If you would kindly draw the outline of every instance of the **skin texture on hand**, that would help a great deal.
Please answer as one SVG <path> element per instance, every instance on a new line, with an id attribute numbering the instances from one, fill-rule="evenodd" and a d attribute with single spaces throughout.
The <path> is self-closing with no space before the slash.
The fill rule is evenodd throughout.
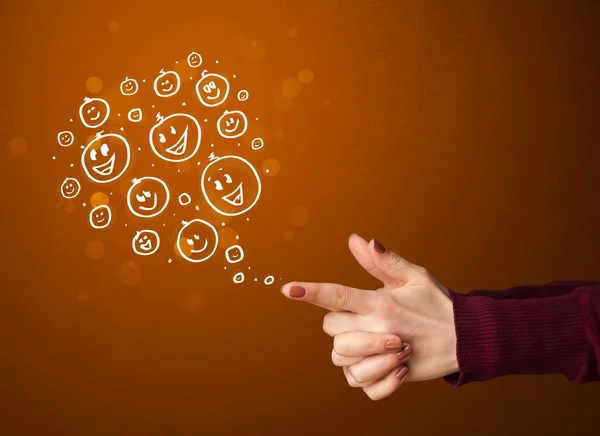
<path id="1" fill-rule="evenodd" d="M 403 381 L 419 381 L 439 378 L 458 371 L 453 308 L 447 290 L 424 268 L 414 264 L 386 249 L 374 239 L 369 243 L 355 234 L 349 238 L 349 248 L 360 265 L 370 274 L 382 282 L 382 287 L 376 290 L 361 290 L 338 284 L 302 282 L 289 282 L 280 289 L 284 295 L 292 299 L 301 300 L 331 311 L 324 317 L 323 330 L 334 338 L 334 351 L 331 356 L 335 364 L 345 367 L 344 371 L 350 384 L 349 374 L 356 385 L 366 384 L 366 389 L 375 383 L 394 378 L 400 364 L 404 363 L 409 369 Z M 389 333 L 411 345 L 412 353 L 409 357 L 383 351 L 366 355 L 367 342 L 380 345 L 370 345 L 375 349 L 391 338 Z M 380 388 L 374 398 L 365 390 L 371 398 L 379 399 L 389 395 L 399 388 L 401 384 L 387 382 L 387 389 Z M 335 345 L 352 348 L 351 342 L 362 343 L 354 353 L 345 347 L 344 354 L 339 354 Z M 397 365 L 386 374 L 382 376 L 393 364 Z"/>

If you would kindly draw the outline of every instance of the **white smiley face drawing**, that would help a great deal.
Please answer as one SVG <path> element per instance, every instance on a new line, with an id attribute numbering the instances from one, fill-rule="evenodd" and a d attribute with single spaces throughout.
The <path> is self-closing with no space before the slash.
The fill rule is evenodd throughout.
<path id="1" fill-rule="evenodd" d="M 201 55 L 195 52 L 193 52 L 188 55 L 187 62 L 190 67 L 195 68 L 199 67 L 202 63 L 202 59 Z"/>
<path id="2" fill-rule="evenodd" d="M 102 229 L 108 227 L 111 221 L 112 217 L 112 213 L 110 208 L 106 205 L 101 205 L 94 208 L 90 211 L 89 220 L 92 227 L 96 229 Z"/>
<path id="3" fill-rule="evenodd" d="M 57 138 L 59 145 L 63 147 L 67 147 L 73 144 L 74 140 L 74 136 L 72 132 L 68 131 L 63 131 L 58 133 Z"/>
<path id="4" fill-rule="evenodd" d="M 157 96 L 162 97 L 168 97 L 174 95 L 179 91 L 180 85 L 180 79 L 178 74 L 173 71 L 169 71 L 161 70 L 159 76 L 155 79 L 154 84 L 154 89 Z"/>
<path id="5" fill-rule="evenodd" d="M 133 180 L 132 185 L 129 189 L 127 196 L 127 203 L 130 210 L 134 215 L 143 218 L 149 218 L 157 216 L 165 210 L 170 200 L 170 192 L 165 182 L 158 178 L 152 177 L 141 177 L 143 178 Z"/>
<path id="6" fill-rule="evenodd" d="M 137 232 L 132 240 L 132 248 L 135 254 L 143 256 L 148 256 L 154 254 L 158 249 L 160 245 L 160 237 L 156 231 L 146 229 Z"/>
<path id="7" fill-rule="evenodd" d="M 203 70 L 202 77 L 196 84 L 196 92 L 199 99 L 202 104 L 207 107 L 214 107 L 223 103 L 227 98 L 229 93 L 230 87 L 229 83 L 225 77 L 214 73 L 207 73 L 207 70 Z"/>
<path id="8" fill-rule="evenodd" d="M 237 284 L 243 283 L 245 279 L 245 276 L 243 272 L 237 272 L 233 277 L 233 282 Z"/>
<path id="9" fill-rule="evenodd" d="M 110 114 L 110 107 L 106 100 L 98 98 L 90 98 L 86 97 L 79 110 L 80 118 L 85 127 L 92 128 L 96 128 L 101 126 L 108 118 Z"/>
<path id="10" fill-rule="evenodd" d="M 227 262 L 232 263 L 237 263 L 243 260 L 244 256 L 244 252 L 242 247 L 239 245 L 233 245 L 226 249 L 225 254 Z"/>
<path id="11" fill-rule="evenodd" d="M 158 123 L 150 130 L 149 137 L 149 142 L 154 153 L 161 159 L 171 162 L 183 162 L 193 157 L 199 149 L 202 135 L 200 124 L 195 118 L 187 114 L 181 113 L 177 113 L 164 118 L 159 114 L 157 115 Z"/>
<path id="12" fill-rule="evenodd" d="M 82 153 L 82 165 L 87 176 L 93 181 L 99 183 L 109 183 L 119 178 L 128 168 L 131 158 L 131 153 L 129 144 L 123 136 L 111 133 L 107 134 L 99 132 L 96 136 L 87 146 Z"/>
<path id="13" fill-rule="evenodd" d="M 242 112 L 237 110 L 231 111 L 226 110 L 217 122 L 217 129 L 219 134 L 224 138 L 236 138 L 241 136 L 246 132 L 248 125 L 246 115 Z"/>
<path id="14" fill-rule="evenodd" d="M 184 222 L 178 234 L 176 248 L 181 257 L 190 262 L 199 263 L 208 260 L 216 251 L 218 244 L 218 233 L 213 225 L 201 219 L 195 219 L 189 222 Z"/>
<path id="15" fill-rule="evenodd" d="M 135 109 L 131 109 L 128 113 L 128 117 L 129 121 L 136 123 L 141 121 L 143 116 L 142 110 L 139 108 L 133 108 Z"/>
<path id="16" fill-rule="evenodd" d="M 125 80 L 122 81 L 120 85 L 120 89 L 121 93 L 125 96 L 128 96 L 136 94 L 139 88 L 137 81 L 135 79 L 126 77 Z"/>
<path id="17" fill-rule="evenodd" d="M 62 196 L 67 199 L 71 199 L 77 197 L 81 189 L 80 183 L 77 179 L 73 178 L 66 178 L 61 185 L 60 191 Z"/>

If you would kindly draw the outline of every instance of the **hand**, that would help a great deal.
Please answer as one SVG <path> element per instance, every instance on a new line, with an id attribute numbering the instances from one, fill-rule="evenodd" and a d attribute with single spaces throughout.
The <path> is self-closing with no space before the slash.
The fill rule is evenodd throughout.
<path id="1" fill-rule="evenodd" d="M 334 347 L 332 353 L 332 360 L 335 365 L 342 367 L 349 386 L 362 388 L 365 393 L 373 400 L 377 400 L 387 397 L 397 390 L 404 382 L 408 373 L 408 368 L 403 364 L 411 355 L 412 349 L 409 344 L 403 344 L 400 338 L 394 334 L 357 332 L 347 332 L 334 336 Z"/>
<path id="2" fill-rule="evenodd" d="M 290 298 L 305 301 L 332 311 L 325 316 L 323 327 L 326 332 L 334 337 L 343 333 L 358 331 L 374 333 L 394 333 L 412 345 L 413 352 L 408 365 L 410 369 L 406 381 L 417 381 L 438 378 L 458 371 L 456 356 L 456 341 L 452 303 L 447 290 L 424 268 L 414 264 L 386 249 L 374 240 L 368 243 L 357 235 L 352 235 L 349 240 L 349 247 L 355 258 L 364 269 L 383 283 L 383 287 L 376 291 L 361 290 L 337 284 L 298 282 L 292 282 L 282 286 L 282 293 Z"/>

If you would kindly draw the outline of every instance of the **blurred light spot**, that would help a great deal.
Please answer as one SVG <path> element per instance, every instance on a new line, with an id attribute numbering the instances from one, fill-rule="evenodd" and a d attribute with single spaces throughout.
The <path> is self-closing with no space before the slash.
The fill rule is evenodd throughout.
<path id="1" fill-rule="evenodd" d="M 77 295 L 77 301 L 83 303 L 91 301 L 89 300 L 91 299 L 89 294 L 85 292 L 79 292 Z"/>
<path id="2" fill-rule="evenodd" d="M 97 192 L 92 195 L 90 199 L 90 203 L 92 207 L 96 207 L 102 205 L 108 205 L 109 203 L 109 197 L 105 194 L 102 192 Z"/>
<path id="3" fill-rule="evenodd" d="M 265 58 L 266 54 L 266 49 L 261 45 L 255 41 L 245 48 L 244 52 L 244 56 L 247 61 L 254 63 L 260 62 Z"/>
<path id="4" fill-rule="evenodd" d="M 299 81 L 304 84 L 308 84 L 311 83 L 314 78 L 314 76 L 313 72 L 309 69 L 304 69 L 299 72 L 298 77 Z"/>
<path id="5" fill-rule="evenodd" d="M 297 29 L 293 28 L 290 28 L 288 31 L 288 35 L 290 39 L 296 39 L 298 37 L 298 33 Z"/>
<path id="6" fill-rule="evenodd" d="M 199 291 L 195 289 L 191 289 L 186 291 L 183 300 L 183 310 L 190 312 L 196 312 L 204 309 L 204 305 L 205 301 L 203 294 Z"/>
<path id="7" fill-rule="evenodd" d="M 75 212 L 76 208 L 75 204 L 71 202 L 70 202 L 66 204 L 64 208 L 66 213 L 71 214 Z"/>
<path id="8" fill-rule="evenodd" d="M 276 95 L 274 99 L 274 105 L 276 110 L 282 112 L 286 112 L 290 110 L 292 106 L 293 102 L 292 98 L 290 96 L 283 93 L 279 93 L 281 94 Z"/>
<path id="9" fill-rule="evenodd" d="M 285 136 L 285 134 L 283 130 L 281 129 L 279 129 L 274 132 L 274 139 L 278 141 L 283 139 Z"/>
<path id="10" fill-rule="evenodd" d="M 97 260 L 101 259 L 104 255 L 105 251 L 105 245 L 102 241 L 96 240 L 92 240 L 87 243 L 85 248 L 85 252 L 87 256 L 93 259 Z"/>
<path id="11" fill-rule="evenodd" d="M 329 105 L 331 103 L 329 99 L 325 99 L 324 102 L 325 105 Z"/>
<path id="12" fill-rule="evenodd" d="M 136 284 L 140 281 L 142 273 L 141 269 L 136 263 L 131 261 L 127 261 L 121 265 L 119 273 L 119 277 L 122 283 L 132 286 Z"/>
<path id="13" fill-rule="evenodd" d="M 117 21 L 113 20 L 108 23 L 108 27 L 109 31 L 113 33 L 117 32 L 119 28 L 119 24 Z"/>
<path id="14" fill-rule="evenodd" d="M 299 205 L 295 205 L 290 211 L 288 217 L 289 222 L 294 226 L 302 226 L 307 224 L 309 219 L 309 215 L 308 210 L 305 206 Z"/>
<path id="15" fill-rule="evenodd" d="M 283 234 L 284 239 L 286 242 L 290 242 L 294 240 L 295 234 L 293 230 L 285 230 Z"/>
<path id="16" fill-rule="evenodd" d="M 301 84 L 296 78 L 292 77 L 288 77 L 283 80 L 281 87 L 282 92 L 287 95 L 291 97 L 295 97 L 299 95 L 301 91 Z"/>
<path id="17" fill-rule="evenodd" d="M 237 245 L 236 235 L 237 237 L 237 232 L 231 228 L 227 227 L 226 228 L 222 228 L 218 230 L 219 242 L 219 248 L 225 249 L 233 245 Z"/>
<path id="18" fill-rule="evenodd" d="M 280 163 L 276 158 L 270 157 L 265 160 L 262 164 L 262 172 L 270 176 L 274 176 L 277 175 L 280 170 Z"/>
<path id="19" fill-rule="evenodd" d="M 89 135 L 86 139 L 86 144 L 88 144 L 96 138 L 96 135 L 93 134 Z"/>
<path id="20" fill-rule="evenodd" d="M 11 155 L 15 157 L 22 157 L 27 152 L 28 148 L 28 143 L 26 139 L 20 136 L 18 136 L 11 139 L 7 144 L 8 150 Z"/>
<path id="21" fill-rule="evenodd" d="M 86 81 L 85 86 L 88 92 L 93 93 L 99 93 L 103 88 L 103 83 L 101 79 L 97 77 L 89 77 Z"/>

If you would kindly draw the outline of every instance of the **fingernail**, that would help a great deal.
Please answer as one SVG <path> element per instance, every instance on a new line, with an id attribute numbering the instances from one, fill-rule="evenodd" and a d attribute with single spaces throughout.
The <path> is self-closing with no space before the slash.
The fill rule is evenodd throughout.
<path id="1" fill-rule="evenodd" d="M 382 254 L 383 253 L 386 251 L 385 247 L 378 241 L 375 238 L 374 241 L 374 248 L 377 252 Z"/>
<path id="2" fill-rule="evenodd" d="M 403 359 L 407 357 L 412 353 L 412 349 L 410 345 L 409 344 L 405 344 L 400 350 L 400 351 L 397 355 L 397 356 L 399 359 Z"/>
<path id="3" fill-rule="evenodd" d="M 386 350 L 391 351 L 396 350 L 400 348 L 402 344 L 400 339 L 398 338 L 399 339 L 394 339 L 386 342 L 385 347 Z"/>
<path id="4" fill-rule="evenodd" d="M 408 368 L 404 366 L 396 372 L 395 376 L 400 380 L 402 380 L 406 377 L 408 370 Z"/>
<path id="5" fill-rule="evenodd" d="M 299 286 L 294 286 L 290 289 L 289 294 L 289 296 L 293 298 L 300 298 L 306 295 L 306 290 L 303 288 Z"/>

